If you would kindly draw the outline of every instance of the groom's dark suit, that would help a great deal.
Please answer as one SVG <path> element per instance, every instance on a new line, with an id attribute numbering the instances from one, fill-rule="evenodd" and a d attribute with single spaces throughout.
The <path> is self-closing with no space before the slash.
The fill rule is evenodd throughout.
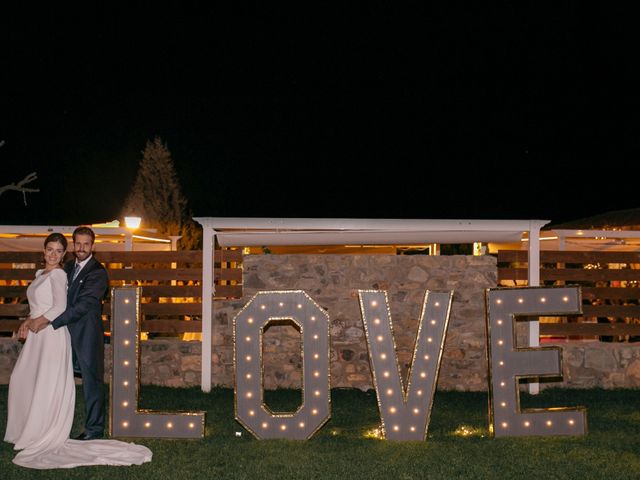
<path id="1" fill-rule="evenodd" d="M 102 301 L 108 289 L 108 279 L 106 269 L 92 256 L 73 281 L 75 261 L 66 262 L 64 269 L 68 276 L 67 309 L 51 323 L 54 329 L 67 325 L 70 334 L 74 356 L 79 365 L 82 377 L 86 413 L 85 434 L 99 437 L 103 435 L 105 426 L 104 369 L 104 331 L 101 317 L 102 313 Z"/>

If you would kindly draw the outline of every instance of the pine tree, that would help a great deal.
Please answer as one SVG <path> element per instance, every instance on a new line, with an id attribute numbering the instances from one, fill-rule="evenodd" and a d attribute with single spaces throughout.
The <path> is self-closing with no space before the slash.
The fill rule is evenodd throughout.
<path id="1" fill-rule="evenodd" d="M 159 233 L 170 235 L 182 235 L 180 242 L 181 248 L 197 248 L 198 239 L 197 232 L 187 212 L 187 201 L 183 194 L 168 147 L 158 136 L 151 141 L 147 141 L 146 146 L 143 152 L 135 182 L 124 204 L 122 217 L 134 215 L 142 218 L 142 227 L 157 229 Z"/>

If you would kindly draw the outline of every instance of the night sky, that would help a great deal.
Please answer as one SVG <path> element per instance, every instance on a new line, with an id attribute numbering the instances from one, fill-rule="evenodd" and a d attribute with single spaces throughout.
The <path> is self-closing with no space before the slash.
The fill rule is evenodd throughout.
<path id="1" fill-rule="evenodd" d="M 547 219 L 560 222 L 614 210 L 640 207 L 640 91 L 635 14 L 617 5 L 584 6 L 579 2 L 412 2 L 310 3 L 277 11 L 270 2 L 256 10 L 234 11 L 204 4 L 196 8 L 133 7 L 74 10 L 59 6 L 3 16 L 5 45 L 9 54 L 3 67 L 1 185 L 17 181 L 35 170 L 40 193 L 28 194 L 26 207 L 21 194 L 9 191 L 1 196 L 0 222 L 6 224 L 74 224 L 108 221 L 117 217 L 134 179 L 145 142 L 158 134 L 168 145 L 190 208 L 196 216 L 278 217 Z"/>

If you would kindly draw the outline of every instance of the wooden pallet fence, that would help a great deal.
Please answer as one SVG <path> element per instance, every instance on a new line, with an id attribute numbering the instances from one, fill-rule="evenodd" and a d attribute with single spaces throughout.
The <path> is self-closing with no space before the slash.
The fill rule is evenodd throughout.
<path id="1" fill-rule="evenodd" d="M 628 336 L 633 337 L 640 336 L 640 252 L 540 251 L 540 285 L 578 285 L 582 286 L 583 316 L 572 319 L 572 323 L 567 323 L 566 319 L 561 323 L 540 323 L 540 334 L 555 336 Z M 526 251 L 510 251 L 500 250 L 498 254 L 498 283 L 503 286 L 526 285 L 528 270 L 528 255 Z"/>
<path id="2" fill-rule="evenodd" d="M 180 333 L 201 331 L 202 273 L 202 251 L 115 252 L 97 252 L 95 257 L 107 267 L 111 287 L 131 285 L 141 286 L 141 311 L 143 315 L 142 330 L 152 333 Z M 28 316 L 26 292 L 27 287 L 34 277 L 42 258 L 42 252 L 0 252 L 0 332 L 16 332 L 21 317 Z M 216 250 L 214 257 L 215 299 L 242 298 L 242 250 Z M 103 318 L 105 322 L 105 330 L 109 332 L 110 302 L 108 298 L 103 305 Z"/>

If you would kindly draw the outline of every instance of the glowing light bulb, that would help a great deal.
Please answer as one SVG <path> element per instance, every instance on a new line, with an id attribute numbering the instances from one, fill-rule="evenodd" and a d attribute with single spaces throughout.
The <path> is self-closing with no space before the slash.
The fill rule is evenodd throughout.
<path id="1" fill-rule="evenodd" d="M 286 424 L 285 426 L 284 424 L 280 426 L 280 429 L 283 431 L 285 431 L 287 427 L 286 428 Z"/>
<path id="2" fill-rule="evenodd" d="M 518 301 L 518 303 L 522 304 L 524 301 L 524 299 L 523 298 L 519 298 Z"/>
<path id="3" fill-rule="evenodd" d="M 316 340 L 320 337 L 319 336 L 318 334 L 314 334 L 313 337 L 314 340 Z"/>
<path id="4" fill-rule="evenodd" d="M 501 426 L 503 427 L 501 428 L 507 428 L 508 424 L 507 422 L 502 422 Z"/>
<path id="5" fill-rule="evenodd" d="M 314 316 L 312 316 L 310 317 L 311 321 L 316 321 L 316 317 Z"/>
<path id="6" fill-rule="evenodd" d="M 130 303 L 130 300 L 126 298 L 124 300 L 125 305 L 126 304 Z"/>
<path id="7" fill-rule="evenodd" d="M 266 304 L 265 306 L 264 304 L 259 307 L 263 310 L 267 309 L 266 308 Z"/>
<path id="8" fill-rule="evenodd" d="M 440 303 L 436 301 L 434 305 L 437 307 L 441 306 L 440 305 Z"/>
<path id="9" fill-rule="evenodd" d="M 244 339 L 248 342 L 252 341 L 251 340 L 251 337 L 249 336 L 248 336 Z"/>
<path id="10" fill-rule="evenodd" d="M 279 306 L 282 307 L 284 306 L 284 303 L 283 302 L 279 302 Z"/>
<path id="11" fill-rule="evenodd" d="M 568 421 L 569 425 L 573 426 L 575 423 L 576 422 L 572 419 L 571 419 Z"/>
<path id="12" fill-rule="evenodd" d="M 253 318 L 248 318 L 247 323 L 252 324 L 253 324 L 254 320 Z"/>
<path id="13" fill-rule="evenodd" d="M 247 398 L 252 398 L 252 392 L 247 392 L 246 397 Z"/>
<path id="14" fill-rule="evenodd" d="M 320 391 L 316 390 L 315 392 L 314 390 L 314 395 L 318 397 L 319 395 L 320 397 Z"/>
<path id="15" fill-rule="evenodd" d="M 419 415 L 419 410 L 418 408 L 414 408 L 413 411 L 413 413 L 417 415 L 418 413 Z"/>
<path id="16" fill-rule="evenodd" d="M 377 307 L 378 304 L 376 300 L 372 300 L 374 301 L 371 301 L 370 305 L 373 307 Z"/>
<path id="17" fill-rule="evenodd" d="M 312 411 L 312 415 L 317 415 L 318 411 L 317 409 L 313 409 Z"/>
<path id="18" fill-rule="evenodd" d="M 382 342 L 384 338 L 382 337 L 384 336 L 380 335 L 378 336 L 377 337 L 377 341 Z"/>
<path id="19" fill-rule="evenodd" d="M 375 325 L 379 325 L 381 321 L 380 320 L 379 318 L 375 318 L 373 322 Z"/>
<path id="20" fill-rule="evenodd" d="M 151 424 L 150 422 L 145 422 L 144 426 L 146 427 L 144 428 L 150 428 Z"/>
<path id="21" fill-rule="evenodd" d="M 503 407 L 506 407 L 507 403 L 505 402 L 501 402 L 501 404 L 499 404 Z"/>
<path id="22" fill-rule="evenodd" d="M 300 428 L 304 428 L 305 424 L 304 422 L 300 422 L 299 425 Z"/>
<path id="23" fill-rule="evenodd" d="M 546 298 L 545 297 L 541 297 L 540 300 L 541 303 L 545 303 L 546 302 Z"/>
<path id="24" fill-rule="evenodd" d="M 127 360 L 126 359 L 123 363 L 124 366 L 128 366 L 129 365 L 129 361 Z"/>
<path id="25" fill-rule="evenodd" d="M 389 410 L 390 413 L 394 413 L 396 412 L 396 408 L 394 407 L 390 407 Z"/>
<path id="26" fill-rule="evenodd" d="M 251 361 L 252 357 L 248 355 L 248 356 L 245 357 L 245 358 L 247 362 Z"/>
<path id="27" fill-rule="evenodd" d="M 421 372 L 420 375 L 421 378 L 426 378 L 427 375 L 426 372 Z"/>
<path id="28" fill-rule="evenodd" d="M 562 300 L 566 303 L 567 302 L 569 301 L 569 297 L 565 296 L 564 296 Z"/>
<path id="29" fill-rule="evenodd" d="M 390 374 L 388 371 L 384 371 L 386 372 L 383 372 L 383 376 L 387 378 L 388 378 Z"/>
<path id="30" fill-rule="evenodd" d="M 505 386 L 505 382 L 503 381 L 504 382 L 500 382 L 500 386 L 503 387 Z"/>
<path id="31" fill-rule="evenodd" d="M 415 432 L 416 428 L 413 426 L 411 426 L 410 429 L 411 432 Z"/>
<path id="32" fill-rule="evenodd" d="M 193 429 L 195 426 L 195 424 L 194 423 L 190 423 L 188 424 L 189 428 Z"/>
<path id="33" fill-rule="evenodd" d="M 315 370 L 314 375 L 315 377 L 319 377 L 320 376 L 320 372 L 316 371 Z"/>
<path id="34" fill-rule="evenodd" d="M 433 319 L 429 322 L 433 325 L 435 325 L 437 323 L 435 319 Z"/>
<path id="35" fill-rule="evenodd" d="M 253 410 L 251 410 L 248 412 L 249 416 L 253 416 L 255 415 L 255 411 Z"/>
<path id="36" fill-rule="evenodd" d="M 261 426 L 262 426 L 263 429 L 267 429 L 268 427 L 268 423 L 264 422 L 263 422 Z"/>
<path id="37" fill-rule="evenodd" d="M 546 423 L 547 426 L 550 427 L 552 426 L 552 422 L 551 420 L 547 420 Z"/>
<path id="38" fill-rule="evenodd" d="M 423 392 L 422 390 L 417 390 L 416 394 L 419 396 L 422 396 Z"/>
<path id="39" fill-rule="evenodd" d="M 497 324 L 500 325 L 504 324 L 503 323 L 503 320 L 497 320 Z"/>
<path id="40" fill-rule="evenodd" d="M 129 385 L 129 382 L 128 381 L 124 381 L 123 383 L 123 387 L 124 385 L 125 387 Z"/>
<path id="41" fill-rule="evenodd" d="M 317 353 L 313 355 L 314 360 L 315 359 L 319 359 L 319 354 Z"/>
<path id="42" fill-rule="evenodd" d="M 502 299 L 497 299 L 496 302 L 496 304 L 500 304 L 502 303 Z"/>
<path id="43" fill-rule="evenodd" d="M 429 360 L 429 355 L 425 355 L 424 358 L 425 360 Z"/>
<path id="44" fill-rule="evenodd" d="M 127 346 L 130 344 L 130 341 L 128 340 L 124 340 L 123 343 L 126 347 Z"/>
<path id="45" fill-rule="evenodd" d="M 430 344 L 433 340 L 432 337 L 428 337 L 427 340 Z"/>
<path id="46" fill-rule="evenodd" d="M 122 426 L 126 428 L 127 426 L 128 428 L 129 423 L 127 421 L 123 421 L 125 422 L 122 422 Z"/>
<path id="47" fill-rule="evenodd" d="M 504 341 L 502 340 L 498 340 L 498 345 L 503 345 Z"/>
<path id="48" fill-rule="evenodd" d="M 252 374 L 251 373 L 247 373 L 246 376 L 247 379 L 251 379 L 252 378 Z"/>
<path id="49" fill-rule="evenodd" d="M 530 422 L 529 421 L 525 421 L 524 424 L 525 427 L 529 427 L 530 426 Z"/>
<path id="50" fill-rule="evenodd" d="M 127 325 L 130 323 L 130 320 L 126 319 L 125 321 L 124 319 L 124 324 Z"/>
<path id="51" fill-rule="evenodd" d="M 399 427 L 398 425 L 394 425 L 393 428 L 394 431 L 399 431 Z"/>
<path id="52" fill-rule="evenodd" d="M 302 309 L 302 304 L 298 304 L 297 307 L 298 309 Z"/>
<path id="53" fill-rule="evenodd" d="M 504 366 L 504 361 L 499 361 L 499 365 L 502 366 Z"/>
<path id="54" fill-rule="evenodd" d="M 127 407 L 128 405 L 128 401 L 123 401 L 122 404 L 123 407 Z"/>
<path id="55" fill-rule="evenodd" d="M 383 360 L 387 358 L 386 354 L 385 353 L 381 353 L 383 354 L 380 354 L 380 358 L 383 359 Z"/>
<path id="56" fill-rule="evenodd" d="M 387 389 L 387 395 L 391 396 L 393 394 L 393 390 L 391 389 Z"/>

